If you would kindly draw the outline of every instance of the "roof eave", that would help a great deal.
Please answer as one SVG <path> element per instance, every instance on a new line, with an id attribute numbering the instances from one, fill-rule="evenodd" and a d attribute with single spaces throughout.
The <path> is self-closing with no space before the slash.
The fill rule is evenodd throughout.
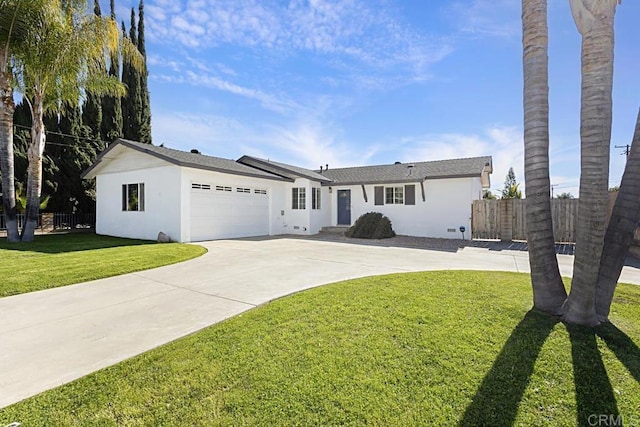
<path id="1" fill-rule="evenodd" d="M 205 170 L 233 175 L 244 176 L 263 179 L 270 180 L 288 182 L 294 182 L 294 180 L 289 178 L 279 176 L 275 174 L 271 177 L 259 174 L 254 174 L 247 172 L 235 171 L 227 169 L 213 167 L 195 164 L 193 163 L 176 161 L 172 163 L 182 167 L 187 167 L 196 169 Z"/>
<path id="2" fill-rule="evenodd" d="M 457 174 L 453 175 L 434 176 L 420 177 L 415 177 L 403 179 L 370 180 L 344 181 L 333 181 L 329 183 L 323 183 L 322 185 L 328 186 L 333 185 L 337 186 L 344 185 L 373 185 L 384 184 L 405 183 L 409 183 L 413 182 L 418 183 L 428 180 L 446 179 L 465 178 L 480 178 L 482 174 Z"/>
<path id="3" fill-rule="evenodd" d="M 91 166 L 84 170 L 80 175 L 81 179 L 91 179 L 95 178 L 95 175 L 91 174 L 100 164 L 105 156 L 118 145 L 124 140 L 119 138 L 115 140 L 110 144 L 109 144 L 107 148 L 101 152 Z"/>
<path id="4" fill-rule="evenodd" d="M 315 177 L 282 167 L 269 162 L 265 162 L 264 160 L 246 155 L 244 155 L 236 161 L 242 164 L 247 164 L 248 166 L 255 167 L 255 166 L 245 163 L 242 161 L 248 159 L 255 163 L 287 173 L 287 174 L 308 179 L 319 182 L 331 182 L 331 180 L 327 178 L 325 180 L 321 180 Z M 264 170 L 268 172 L 273 173 L 268 170 Z"/>
<path id="5" fill-rule="evenodd" d="M 81 174 L 81 179 L 91 179 L 96 176 L 90 173 L 101 163 L 103 158 L 107 154 L 117 146 L 122 145 L 128 148 L 150 155 L 178 166 L 211 171 L 235 175 L 241 176 L 245 176 L 263 179 L 290 182 L 295 181 L 285 177 L 281 177 L 275 174 L 271 177 L 258 174 L 253 174 L 249 172 L 243 172 L 220 168 L 213 167 L 187 162 L 183 162 L 137 145 L 131 144 L 126 139 L 118 138 L 105 149 L 98 157 L 92 166 L 91 166 Z"/>

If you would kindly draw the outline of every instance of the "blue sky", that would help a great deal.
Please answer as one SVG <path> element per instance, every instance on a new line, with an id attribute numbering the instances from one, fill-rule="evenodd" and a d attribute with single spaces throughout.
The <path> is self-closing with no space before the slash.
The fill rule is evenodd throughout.
<path id="1" fill-rule="evenodd" d="M 489 155 L 494 159 L 492 190 L 500 192 L 508 167 L 513 166 L 519 181 L 523 181 L 521 28 L 520 0 L 145 0 L 145 17 L 154 143 L 185 150 L 196 148 L 206 154 L 233 159 L 249 154 L 312 168 L 327 164 L 336 167 Z M 568 0 L 549 0 L 550 52 L 551 174 L 555 192 L 578 193 L 579 165 L 580 38 L 571 17 Z M 625 159 L 613 145 L 630 144 L 640 101 L 638 26 L 640 2 L 628 0 L 617 8 L 614 108 L 610 186 L 619 184 Z M 129 25 L 129 11 L 139 0 L 116 0 L 117 18 Z M 103 13 L 108 13 L 108 2 L 102 1 Z"/>

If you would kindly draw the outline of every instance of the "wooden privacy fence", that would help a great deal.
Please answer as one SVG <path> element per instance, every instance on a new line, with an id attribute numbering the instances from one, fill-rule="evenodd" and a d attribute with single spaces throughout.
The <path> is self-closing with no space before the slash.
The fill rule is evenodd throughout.
<path id="1" fill-rule="evenodd" d="M 477 239 L 527 240 L 526 227 L 526 199 L 506 199 L 504 200 L 474 200 L 472 207 L 472 238 Z M 578 207 L 578 199 L 552 199 L 551 204 L 554 238 L 556 242 L 575 242 L 575 230 Z M 610 216 L 618 192 L 610 192 L 609 197 L 609 214 Z M 640 237 L 640 230 L 636 229 L 636 239 Z"/>
<path id="2" fill-rule="evenodd" d="M 525 240 L 526 240 L 526 199 L 508 199 L 504 200 L 477 200 L 473 202 L 472 211 L 472 238 L 477 239 Z M 551 206 L 555 242 L 575 242 L 575 222 L 578 206 L 578 199 L 552 199 Z"/>

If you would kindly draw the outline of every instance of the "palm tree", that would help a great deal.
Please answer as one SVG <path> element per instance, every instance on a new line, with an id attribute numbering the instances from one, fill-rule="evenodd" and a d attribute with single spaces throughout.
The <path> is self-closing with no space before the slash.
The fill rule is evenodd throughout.
<path id="1" fill-rule="evenodd" d="M 135 46 L 120 39 L 117 25 L 113 19 L 89 14 L 84 1 L 66 1 L 62 4 L 59 0 L 49 2 L 44 9 L 44 18 L 36 23 L 36 30 L 26 39 L 20 52 L 15 58 L 14 76 L 19 89 L 28 101 L 32 115 L 31 142 L 28 151 L 29 166 L 26 191 L 27 195 L 26 217 L 21 237 L 23 241 L 32 241 L 38 220 L 42 180 L 42 157 L 45 145 L 45 129 L 43 118 L 45 111 L 58 112 L 65 105 L 78 105 L 83 88 L 97 95 L 104 94 L 124 96 L 125 88 L 116 77 L 105 75 L 106 61 L 105 51 L 113 54 L 120 47 L 124 55 L 132 58 L 135 65 L 141 67 L 142 60 Z"/>
<path id="2" fill-rule="evenodd" d="M 610 140 L 611 136 L 612 107 L 613 55 L 613 26 L 615 10 L 619 0 L 570 0 L 571 10 L 578 30 L 582 36 L 582 82 L 581 105 L 581 165 L 580 192 L 576 233 L 576 250 L 571 291 L 563 307 L 563 317 L 566 322 L 592 326 L 599 323 L 595 308 L 595 293 L 599 272 L 599 261 L 602 256 L 607 215 Z"/>
<path id="3" fill-rule="evenodd" d="M 7 241 L 12 242 L 19 241 L 16 212 L 15 182 L 14 175 L 13 132 L 13 115 L 15 107 L 13 95 L 11 63 L 12 53 L 21 47 L 31 28 L 31 23 L 38 19 L 38 13 L 42 5 L 42 1 L 32 0 L 1 0 L 0 5 L 0 170 L 2 174 L 2 210 L 5 216 L 7 235 Z"/>
<path id="4" fill-rule="evenodd" d="M 640 112 L 639 110 L 631 148 L 609 224 L 605 234 L 603 254 L 600 263 L 598 281 L 595 298 L 595 308 L 600 322 L 607 322 L 616 286 L 623 267 L 626 255 L 633 240 L 634 232 L 640 219 L 640 166 Z"/>
<path id="5" fill-rule="evenodd" d="M 534 304 L 535 309 L 558 315 L 567 295 L 559 272 L 555 249 L 550 202 L 549 152 L 548 55 L 547 0 L 522 0 L 523 41 L 524 103 L 525 182 L 527 191 L 526 212 L 527 236 Z"/>

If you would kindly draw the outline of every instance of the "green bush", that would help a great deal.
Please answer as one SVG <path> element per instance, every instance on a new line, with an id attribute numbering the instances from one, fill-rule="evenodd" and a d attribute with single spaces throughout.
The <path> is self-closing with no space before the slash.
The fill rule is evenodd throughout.
<path id="1" fill-rule="evenodd" d="M 396 235 L 392 228 L 391 222 L 389 218 L 378 212 L 370 212 L 359 217 L 355 224 L 345 233 L 347 237 L 371 239 L 381 239 L 394 237 Z"/>

